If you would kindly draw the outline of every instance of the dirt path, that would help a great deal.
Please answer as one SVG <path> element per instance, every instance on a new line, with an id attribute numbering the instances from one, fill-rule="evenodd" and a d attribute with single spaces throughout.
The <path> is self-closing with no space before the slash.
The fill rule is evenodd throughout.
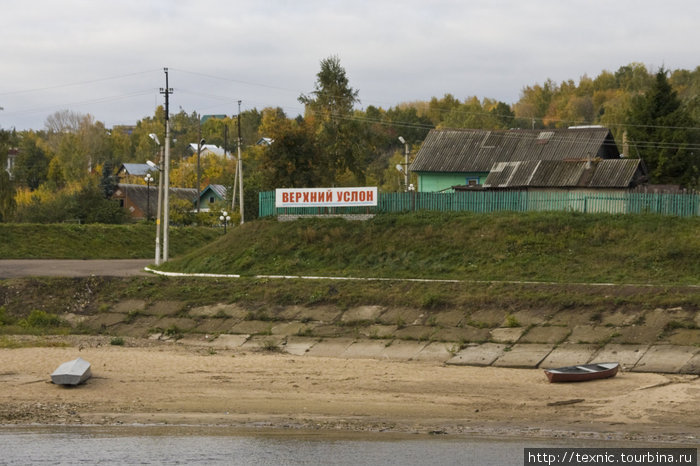
<path id="1" fill-rule="evenodd" d="M 90 260 L 57 260 L 31 259 L 29 260 L 0 260 L 0 279 L 40 276 L 75 277 L 95 276 L 115 276 L 122 277 L 138 275 L 147 275 L 143 268 L 153 263 L 151 259 Z"/>

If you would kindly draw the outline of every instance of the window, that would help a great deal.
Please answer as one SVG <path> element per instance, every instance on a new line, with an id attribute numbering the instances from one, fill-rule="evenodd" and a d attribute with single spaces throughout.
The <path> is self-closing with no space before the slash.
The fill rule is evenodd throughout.
<path id="1" fill-rule="evenodd" d="M 214 196 L 210 196 L 209 199 L 209 203 L 212 204 L 216 201 L 215 200 Z"/>
<path id="2" fill-rule="evenodd" d="M 474 177 L 467 177 L 466 180 L 465 184 L 471 186 L 475 186 L 479 184 L 479 179 Z"/>

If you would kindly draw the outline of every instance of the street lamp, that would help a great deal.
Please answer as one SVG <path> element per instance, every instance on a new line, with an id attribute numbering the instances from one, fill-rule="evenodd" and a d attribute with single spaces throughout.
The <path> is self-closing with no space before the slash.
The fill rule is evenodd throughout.
<path id="1" fill-rule="evenodd" d="M 161 225 L 161 218 L 163 201 L 162 197 L 163 191 L 163 171 L 161 167 L 163 162 L 163 158 L 161 155 L 160 160 L 161 166 L 156 165 L 153 161 L 148 160 L 147 163 L 151 168 L 156 169 L 161 172 L 159 176 L 158 191 L 156 228 L 155 251 L 155 265 L 161 265 L 161 247 L 160 243 Z M 159 147 L 160 143 L 156 134 L 150 132 L 149 137 L 154 140 Z"/>
<path id="2" fill-rule="evenodd" d="M 201 190 L 200 179 L 200 162 L 201 148 L 205 143 L 205 139 L 203 138 L 198 142 L 197 155 L 197 206 L 196 210 L 198 214 L 200 211 L 200 202 L 199 195 Z"/>
<path id="3" fill-rule="evenodd" d="M 147 183 L 147 205 L 146 220 L 149 221 L 150 219 L 150 183 L 155 180 L 154 179 L 150 173 L 147 173 L 144 179 Z"/>
<path id="4" fill-rule="evenodd" d="M 226 211 L 223 211 L 221 216 L 219 217 L 220 221 L 224 224 L 224 234 L 226 234 L 227 225 L 231 218 Z"/>
<path id="5" fill-rule="evenodd" d="M 405 169 L 404 173 L 405 181 L 405 188 L 408 193 L 409 169 L 409 162 L 408 164 L 409 152 L 408 144 L 406 141 L 402 136 L 397 137 L 401 143 L 404 144 L 405 148 Z"/>

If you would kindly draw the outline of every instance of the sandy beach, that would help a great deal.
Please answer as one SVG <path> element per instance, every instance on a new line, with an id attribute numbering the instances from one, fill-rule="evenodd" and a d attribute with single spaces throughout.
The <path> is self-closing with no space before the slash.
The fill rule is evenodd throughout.
<path id="1" fill-rule="evenodd" d="M 688 443 L 697 444 L 700 437 L 700 380 L 697 376 L 622 372 L 612 379 L 575 384 L 549 384 L 541 370 L 447 366 L 433 362 L 322 358 L 267 352 L 216 351 L 171 343 L 144 343 L 130 347 L 91 343 L 80 347 L 0 349 L 0 424 L 70 424 L 125 425 L 134 424 L 216 426 L 251 430 L 318 430 L 324 432 L 384 432 L 402 434 L 488 435 L 546 438 L 580 438 Z M 79 356 L 91 362 L 93 377 L 85 384 L 71 389 L 51 384 L 49 375 L 59 364 Z"/>

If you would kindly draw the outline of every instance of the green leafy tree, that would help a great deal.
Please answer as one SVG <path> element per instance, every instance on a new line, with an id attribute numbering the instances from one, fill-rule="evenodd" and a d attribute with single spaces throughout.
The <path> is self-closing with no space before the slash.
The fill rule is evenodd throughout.
<path id="1" fill-rule="evenodd" d="M 310 96 L 301 95 L 298 100 L 305 105 L 306 120 L 314 127 L 316 145 L 323 154 L 318 167 L 324 183 L 334 185 L 342 182 L 341 178 L 347 171 L 354 177 L 354 181 L 364 184 L 363 160 L 367 153 L 365 142 L 360 136 L 360 125 L 353 117 L 353 106 L 359 102 L 358 91 L 353 89 L 349 84 L 345 69 L 341 65 L 338 57 L 332 56 L 321 61 L 321 69 L 317 75 L 317 80 Z"/>
<path id="2" fill-rule="evenodd" d="M 690 132 L 693 123 L 668 81 L 666 69 L 661 68 L 656 74 L 654 84 L 648 92 L 635 98 L 628 114 L 630 142 L 635 145 L 641 157 L 647 165 L 652 183 L 676 183 L 687 186 L 692 185 L 700 174 L 698 160 L 688 148 L 692 140 Z"/>
<path id="3" fill-rule="evenodd" d="M 99 186 L 105 199 L 110 199 L 116 190 L 117 188 L 118 182 L 114 166 L 111 161 L 106 161 L 102 167 L 102 172 Z"/>
<path id="4" fill-rule="evenodd" d="M 44 148 L 45 145 L 39 134 L 32 131 L 23 134 L 19 147 L 19 152 L 16 158 L 14 174 L 17 183 L 26 186 L 31 190 L 36 190 L 47 178 L 50 156 Z"/>
<path id="5" fill-rule="evenodd" d="M 312 129 L 305 121 L 288 120 L 283 113 L 273 111 L 267 113 L 263 118 L 263 123 L 266 133 L 273 141 L 269 146 L 265 146 L 259 157 L 259 165 L 257 171 L 262 172 L 266 189 L 283 188 L 294 188 L 318 186 L 325 182 L 324 177 L 319 168 L 322 164 L 317 146 L 314 140 Z"/>
<path id="6" fill-rule="evenodd" d="M 9 220 L 14 213 L 16 206 L 14 197 L 15 193 L 14 184 L 9 174 L 4 168 L 6 165 L 7 157 L 11 135 L 9 131 L 0 130 L 0 222 L 5 222 Z"/>

